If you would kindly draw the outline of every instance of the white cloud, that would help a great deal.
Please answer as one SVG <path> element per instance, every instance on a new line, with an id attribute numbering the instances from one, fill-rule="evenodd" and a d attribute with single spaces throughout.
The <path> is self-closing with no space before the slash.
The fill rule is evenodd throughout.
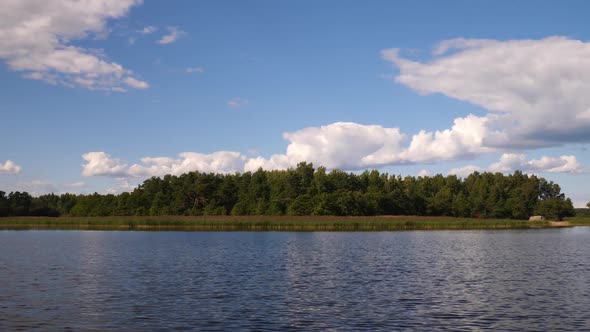
<path id="1" fill-rule="evenodd" d="M 147 26 L 142 29 L 137 31 L 138 33 L 143 34 L 151 34 L 157 31 L 157 27 L 153 26 Z"/>
<path id="2" fill-rule="evenodd" d="M 431 172 L 425 169 L 423 169 L 419 171 L 417 175 L 419 177 L 427 177 L 431 176 Z"/>
<path id="3" fill-rule="evenodd" d="M 466 177 L 474 172 L 481 172 L 484 170 L 483 169 L 477 166 L 473 165 L 467 165 L 467 166 L 456 168 L 451 169 L 448 173 L 450 175 L 457 175 L 457 176 L 465 178 Z"/>
<path id="4" fill-rule="evenodd" d="M 245 164 L 244 169 L 246 171 L 255 171 L 261 168 L 268 170 L 280 170 L 289 168 L 294 166 L 285 155 L 276 154 L 267 159 L 263 157 L 259 156 L 254 158 L 250 158 Z"/>
<path id="5" fill-rule="evenodd" d="M 167 29 L 169 33 L 161 37 L 162 38 L 157 41 L 158 44 L 168 44 L 173 43 L 183 36 L 187 34 L 186 33 L 185 31 L 181 30 L 177 27 L 167 27 Z"/>
<path id="6" fill-rule="evenodd" d="M 180 174 L 196 170 L 207 172 L 216 172 L 227 173 L 257 170 L 259 168 L 270 170 L 294 167 L 301 161 L 311 162 L 318 166 L 323 166 L 329 169 L 339 169 L 352 170 L 368 168 L 377 168 L 390 165 L 430 163 L 445 160 L 461 160 L 480 153 L 487 153 L 495 150 L 481 146 L 481 140 L 485 134 L 484 119 L 470 115 L 464 118 L 456 119 L 451 129 L 433 132 L 423 131 L 416 135 L 406 144 L 407 135 L 401 132 L 399 128 L 389 128 L 377 125 L 365 125 L 349 122 L 340 122 L 318 127 L 309 127 L 293 132 L 284 133 L 282 137 L 289 142 L 284 154 L 275 154 L 267 158 L 260 156 L 247 157 L 237 152 L 222 151 L 206 154 L 191 152 L 180 153 L 179 158 L 161 157 L 153 157 L 143 158 L 141 164 L 135 164 L 128 168 L 122 163 L 103 152 L 96 152 L 83 155 L 88 162 L 84 167 L 83 175 L 95 175 L 117 177 L 138 177 L 161 176 L 167 174 Z M 567 166 L 554 164 L 555 170 L 564 170 L 572 166 L 571 162 Z M 467 170 L 453 170 L 458 174 Z M 537 163 L 545 163 L 546 159 L 542 159 Z"/>
<path id="7" fill-rule="evenodd" d="M 235 97 L 227 101 L 227 106 L 233 108 L 239 108 L 247 106 L 249 103 L 250 102 L 246 99 L 238 97 Z"/>
<path id="8" fill-rule="evenodd" d="M 139 179 L 155 176 L 160 177 L 169 174 L 178 175 L 194 171 L 218 173 L 230 173 L 254 171 L 260 168 L 268 170 L 276 170 L 292 168 L 302 161 L 313 162 L 316 167 L 321 165 L 331 169 L 343 169 L 348 170 L 384 166 L 368 156 L 378 156 L 385 150 L 387 155 L 394 149 L 401 149 L 399 145 L 389 146 L 389 142 L 403 140 L 403 136 L 395 128 L 384 128 L 377 126 L 363 126 L 347 123 L 337 123 L 328 128 L 306 128 L 307 131 L 315 131 L 315 133 L 302 132 L 286 133 L 285 137 L 291 140 L 287 153 L 274 155 L 267 159 L 262 157 L 248 158 L 238 152 L 220 151 L 209 154 L 190 152 L 180 153 L 178 158 L 162 157 L 143 157 L 140 164 L 127 165 L 103 152 L 91 152 L 82 156 L 87 162 L 83 167 L 83 176 L 103 176 L 115 178 L 122 183 L 132 178 Z M 525 154 L 513 154 L 507 153 L 502 155 L 499 161 L 486 168 L 472 165 L 452 169 L 447 173 L 465 177 L 476 171 L 481 172 L 487 171 L 509 173 L 519 170 L 530 173 L 577 173 L 588 172 L 588 169 L 582 168 L 575 156 L 545 157 L 538 159 L 527 160 Z M 119 185 L 108 192 L 120 192 L 129 189 L 130 183 L 124 190 Z M 417 176 L 429 176 L 432 174 L 426 170 L 421 170 Z M 356 131 L 355 136 L 341 135 L 345 131 Z M 383 131 L 384 136 L 374 135 L 375 131 Z M 398 160 L 397 163 L 406 163 L 410 161 Z M 319 143 L 318 140 L 325 140 L 326 144 Z M 338 144 L 328 144 L 328 142 L 338 142 Z M 372 160 L 368 164 L 365 160 Z M 384 160 L 390 161 L 389 157 Z"/>
<path id="9" fill-rule="evenodd" d="M 106 32 L 105 26 L 108 20 L 120 18 L 126 15 L 132 6 L 140 4 L 142 0 L 112 0 L 78 1 L 56 0 L 50 1 L 36 0 L 2 1 L 2 10 L 0 10 L 0 59 L 3 59 L 11 70 L 25 72 L 24 77 L 44 81 L 51 84 L 59 84 L 70 87 L 74 86 L 97 90 L 109 90 L 122 84 L 125 79 L 132 78 L 133 73 L 119 64 L 106 60 L 106 56 L 98 51 L 70 45 L 73 40 L 86 38 L 91 34 L 102 37 Z"/>
<path id="10" fill-rule="evenodd" d="M 485 119 L 470 115 L 464 118 L 457 118 L 451 129 L 433 132 L 422 131 L 413 136 L 408 146 L 404 144 L 407 136 L 397 128 L 388 128 L 377 125 L 364 125 L 347 122 L 340 122 L 318 127 L 308 127 L 292 133 L 285 133 L 284 138 L 289 141 L 286 153 L 273 155 L 268 159 L 260 157 L 250 159 L 246 165 L 246 170 L 253 170 L 259 167 L 267 169 L 282 169 L 295 166 L 302 161 L 306 161 L 332 169 L 336 168 L 345 169 L 358 169 L 400 164 L 407 164 L 430 163 L 435 161 L 464 159 L 477 154 L 492 152 L 493 149 L 482 147 L 481 142 L 485 134 Z"/>
<path id="11" fill-rule="evenodd" d="M 259 167 L 267 169 L 281 169 L 295 166 L 302 161 L 312 162 L 316 165 L 321 165 L 331 169 L 335 168 L 352 169 L 381 166 L 388 164 L 405 162 L 400 157 L 403 150 L 401 145 L 406 136 L 397 128 L 387 128 L 376 125 L 363 125 L 347 122 L 338 122 L 326 126 L 305 128 L 291 133 L 284 133 L 284 138 L 290 142 L 285 155 L 274 155 L 267 159 L 260 157 L 252 159 L 247 163 L 246 170 L 253 170 Z"/>
<path id="12" fill-rule="evenodd" d="M 489 170 L 493 172 L 501 172 L 503 173 L 512 172 L 516 170 L 521 170 L 524 172 L 547 173 L 580 173 L 585 171 L 581 166 L 576 157 L 572 155 L 568 155 L 560 156 L 559 158 L 544 156 L 538 159 L 527 160 L 525 154 L 503 153 L 498 162 L 490 165 Z"/>
<path id="13" fill-rule="evenodd" d="M 124 179 L 130 177 L 141 178 L 145 178 L 153 176 L 162 176 L 168 174 L 178 175 L 194 171 L 222 173 L 226 173 L 243 172 L 246 158 L 237 152 L 225 151 L 219 151 L 209 154 L 204 154 L 193 152 L 185 152 L 179 154 L 179 158 L 159 157 L 147 157 L 141 159 L 142 164 L 134 164 L 128 167 L 125 163 L 113 158 L 108 154 L 104 152 L 90 152 L 81 156 L 87 163 L 83 165 L 82 176 L 104 176 Z"/>
<path id="14" fill-rule="evenodd" d="M 8 160 L 3 163 L 0 163 L 0 174 L 16 174 L 20 173 L 21 169 L 21 167 L 12 161 Z"/>
<path id="15" fill-rule="evenodd" d="M 185 152 L 179 154 L 180 158 L 176 159 L 165 157 L 149 157 L 141 159 L 143 164 L 134 164 L 129 168 L 127 173 L 131 176 L 135 177 L 162 176 L 168 174 L 178 175 L 192 171 L 223 173 L 243 172 L 246 157 L 237 152 L 225 151 L 219 151 L 209 154 L 204 154 L 193 152 Z"/>
<path id="16" fill-rule="evenodd" d="M 149 84 L 145 82 L 141 81 L 138 80 L 132 77 L 127 77 L 124 81 L 124 83 L 131 87 L 139 89 L 145 89 L 149 88 Z"/>
<path id="17" fill-rule="evenodd" d="M 427 63 L 416 62 L 401 57 L 399 49 L 383 50 L 382 57 L 399 68 L 400 72 L 395 80 L 423 94 L 441 93 L 452 98 L 469 102 L 487 109 L 490 113 L 481 118 L 485 123 L 482 140 L 483 147 L 533 148 L 558 145 L 574 142 L 586 142 L 590 140 L 590 82 L 590 43 L 561 37 L 551 37 L 540 40 L 512 40 L 506 41 L 463 39 L 454 39 L 441 42 L 434 50 L 435 59 Z"/>
<path id="18" fill-rule="evenodd" d="M 491 152 L 494 149 L 484 147 L 482 143 L 484 138 L 488 133 L 486 126 L 487 119 L 475 116 L 471 114 L 464 118 L 458 118 L 454 120 L 454 125 L 449 129 L 433 132 L 421 131 L 413 137 L 409 147 L 401 155 L 401 159 L 405 160 L 412 163 L 419 163 L 449 160 L 464 159 L 479 154 Z"/>
<path id="19" fill-rule="evenodd" d="M 484 171 L 506 173 L 511 173 L 517 170 L 527 173 L 579 173 L 588 172 L 588 170 L 582 167 L 575 156 L 571 155 L 565 155 L 557 158 L 553 157 L 544 156 L 539 159 L 535 159 L 527 160 L 526 154 L 503 153 L 498 162 L 491 164 L 488 168 L 483 168 L 473 165 L 469 165 L 459 168 L 453 168 L 447 173 L 457 175 L 463 177 L 467 176 L 475 171 L 482 172 Z"/>
<path id="20" fill-rule="evenodd" d="M 126 169 L 127 165 L 122 163 L 117 159 L 113 159 L 110 155 L 103 152 L 88 152 L 90 153 L 83 154 L 82 157 L 87 163 L 83 165 L 83 170 L 82 175 L 87 177 L 92 176 L 106 176 L 121 177 L 126 176 Z"/>
<path id="21" fill-rule="evenodd" d="M 198 67 L 189 67 L 185 69 L 185 72 L 190 74 L 191 73 L 202 73 L 204 72 L 204 68 L 200 66 L 196 66 Z"/>

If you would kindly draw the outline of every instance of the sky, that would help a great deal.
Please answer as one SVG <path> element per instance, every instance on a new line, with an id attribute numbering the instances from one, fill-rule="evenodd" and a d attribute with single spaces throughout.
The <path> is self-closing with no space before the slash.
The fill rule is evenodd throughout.
<path id="1" fill-rule="evenodd" d="M 280 1 L 0 0 L 0 183 L 0 191 L 27 191 L 35 195 L 47 193 L 117 193 L 130 190 L 149 177 L 193 171 L 229 173 L 294 167 L 301 161 L 349 171 L 375 169 L 397 175 L 427 176 L 436 174 L 465 176 L 474 171 L 510 173 L 518 169 L 557 182 L 578 208 L 590 201 L 590 77 L 590 32 L 587 21 L 589 1 Z"/>

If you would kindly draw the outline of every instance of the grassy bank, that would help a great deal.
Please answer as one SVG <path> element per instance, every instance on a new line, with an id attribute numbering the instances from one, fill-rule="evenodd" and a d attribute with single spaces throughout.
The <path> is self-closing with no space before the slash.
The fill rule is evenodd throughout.
<path id="1" fill-rule="evenodd" d="M 551 223 L 547 221 L 538 221 L 532 222 L 519 220 L 497 219 L 482 219 L 439 217 L 401 216 L 349 217 L 321 216 L 305 216 L 301 217 L 285 216 L 199 216 L 195 217 L 175 216 L 159 216 L 157 217 L 60 217 L 56 218 L 36 217 L 0 218 L 0 229 L 73 229 L 96 230 L 183 230 L 206 231 L 376 231 L 450 229 L 505 229 L 551 227 Z M 590 224 L 590 218 L 584 219 Z"/>
<path id="2" fill-rule="evenodd" d="M 590 216 L 579 217 L 577 216 L 578 217 L 574 217 L 568 218 L 566 219 L 569 225 L 572 226 L 590 226 Z"/>

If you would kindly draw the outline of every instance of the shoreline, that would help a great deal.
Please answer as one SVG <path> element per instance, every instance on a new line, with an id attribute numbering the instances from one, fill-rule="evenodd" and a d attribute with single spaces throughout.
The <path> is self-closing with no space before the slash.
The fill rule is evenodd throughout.
<path id="1" fill-rule="evenodd" d="M 95 230 L 180 231 L 300 231 L 304 232 L 319 231 L 393 231 L 416 230 L 463 230 L 498 229 L 559 228 L 590 225 L 590 218 L 573 217 L 565 221 L 538 221 L 499 219 L 456 218 L 450 217 L 392 216 L 353 217 L 319 216 L 193 216 L 128 217 L 8 217 L 0 218 L 0 230 Z"/>

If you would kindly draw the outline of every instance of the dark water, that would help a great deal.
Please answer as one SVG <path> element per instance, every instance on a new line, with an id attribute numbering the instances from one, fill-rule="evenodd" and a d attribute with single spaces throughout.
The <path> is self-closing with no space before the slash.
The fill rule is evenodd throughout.
<path id="1" fill-rule="evenodd" d="M 354 233 L 199 232 L 35 231 L 0 231 L 0 330 L 121 330 L 130 331 L 183 329 L 204 331 L 275 330 L 474 330 L 486 329 L 524 331 L 590 330 L 590 228 L 486 231 L 433 231 Z"/>

